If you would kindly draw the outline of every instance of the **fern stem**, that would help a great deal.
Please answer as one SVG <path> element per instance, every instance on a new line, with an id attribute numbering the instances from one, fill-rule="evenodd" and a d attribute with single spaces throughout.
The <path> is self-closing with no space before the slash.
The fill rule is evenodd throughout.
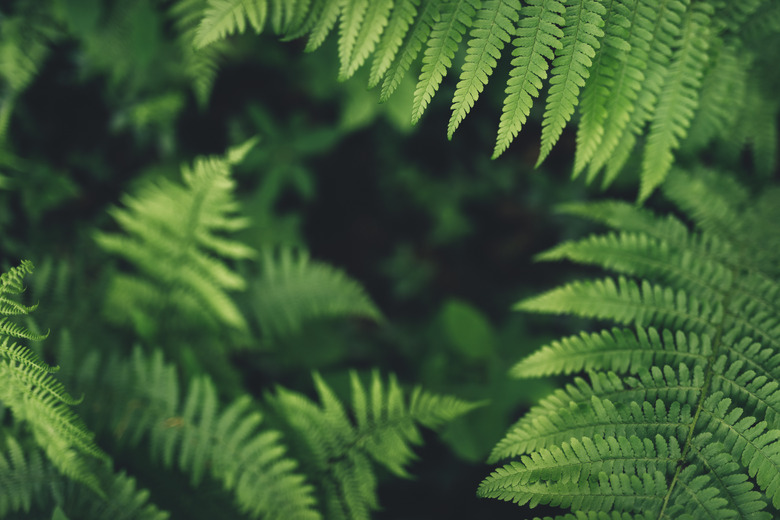
<path id="1" fill-rule="evenodd" d="M 701 391 L 694 416 L 689 428 L 688 435 L 682 448 L 682 453 L 677 468 L 669 486 L 669 488 L 663 500 L 663 504 L 656 519 L 660 520 L 664 517 L 664 513 L 678 481 L 680 474 L 684 468 L 684 464 L 692 447 L 692 442 L 698 420 L 702 412 L 704 403 L 708 395 L 712 382 L 714 373 L 713 368 L 714 363 L 718 356 L 721 348 L 726 317 L 728 313 L 724 312 L 717 326 L 715 334 L 712 342 L 712 352 L 708 359 L 705 369 L 705 378 Z M 737 277 L 736 271 L 732 269 L 728 287 L 723 298 L 723 305 L 724 309 L 728 307 Z"/>

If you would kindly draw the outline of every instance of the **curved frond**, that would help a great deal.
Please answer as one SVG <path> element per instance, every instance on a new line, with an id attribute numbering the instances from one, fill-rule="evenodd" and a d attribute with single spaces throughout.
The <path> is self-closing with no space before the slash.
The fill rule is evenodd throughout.
<path id="1" fill-rule="evenodd" d="M 412 114 L 412 124 L 416 123 L 421 117 L 450 67 L 452 66 L 452 60 L 465 33 L 471 25 L 475 15 L 480 5 L 480 0 L 456 0 L 444 4 L 440 17 L 433 27 L 423 59 L 422 69 L 414 95 Z"/>
<path id="2" fill-rule="evenodd" d="M 505 45 L 515 34 L 515 25 L 518 21 L 521 5 L 518 0 L 486 0 L 478 13 L 471 31 L 464 65 L 454 95 L 451 109 L 452 113 L 448 126 L 447 135 L 450 140 L 455 131 L 471 109 L 487 83 L 500 58 Z"/>
<path id="3" fill-rule="evenodd" d="M 605 9 L 603 5 L 593 0 L 566 0 L 564 36 L 561 41 L 560 50 L 556 52 L 552 65 L 550 84 L 542 126 L 542 142 L 537 165 L 541 164 L 560 137 L 564 128 L 573 114 L 579 99 L 579 93 L 589 76 L 596 52 L 600 47 L 600 41 L 604 34 L 603 30 Z"/>
<path id="4" fill-rule="evenodd" d="M 341 271 L 324 263 L 312 261 L 306 252 L 282 247 L 277 254 L 269 250 L 264 251 L 261 262 L 262 269 L 260 278 L 253 288 L 256 295 L 255 302 L 255 312 L 265 333 L 273 335 L 299 332 L 305 322 L 312 319 L 350 315 L 363 317 L 375 320 L 382 320 L 382 314 L 365 292 L 362 286 Z"/>

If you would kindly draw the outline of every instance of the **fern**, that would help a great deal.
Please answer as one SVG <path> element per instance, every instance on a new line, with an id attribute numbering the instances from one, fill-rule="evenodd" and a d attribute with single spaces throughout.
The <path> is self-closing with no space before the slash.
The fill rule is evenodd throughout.
<path id="1" fill-rule="evenodd" d="M 409 73 L 421 49 L 425 48 L 412 106 L 412 121 L 419 121 L 466 39 L 465 61 L 453 98 L 447 133 L 450 138 L 471 110 L 500 60 L 505 44 L 512 41 L 514 48 L 493 157 L 501 155 L 521 131 L 549 76 L 538 165 L 546 158 L 579 108 L 574 176 L 586 170 L 589 183 L 604 169 L 603 185 L 610 185 L 647 132 L 641 176 L 640 200 L 646 198 L 664 179 L 695 118 L 705 111 L 698 106 L 707 82 L 701 79 L 726 46 L 735 52 L 734 70 L 738 75 L 755 76 L 767 93 L 779 88 L 752 58 L 780 33 L 780 24 L 772 23 L 774 10 L 765 0 L 731 4 L 715 0 L 693 3 L 688 0 L 531 0 L 523 5 L 515 0 L 381 0 L 323 0 L 308 2 L 277 3 L 264 0 L 218 1 L 203 12 L 199 46 L 252 26 L 257 32 L 263 29 L 260 15 L 250 18 L 251 9 L 288 22 L 271 24 L 285 38 L 308 36 L 307 51 L 319 48 L 338 22 L 339 79 L 349 78 L 373 55 L 368 86 L 382 85 L 379 100 L 387 100 Z M 724 123 L 742 114 L 741 105 L 758 98 L 746 92 L 735 92 L 717 120 L 700 118 L 695 134 L 717 138 L 737 148 L 754 147 L 759 171 L 769 171 L 776 164 L 777 104 L 766 98 L 755 104 L 763 111 L 751 113 L 739 136 L 720 135 Z M 699 138 L 691 143 L 707 144 Z"/>
<path id="2" fill-rule="evenodd" d="M 435 428 L 469 411 L 476 405 L 450 397 L 431 394 L 417 388 L 406 398 L 394 377 L 385 385 L 377 372 L 373 372 L 369 388 L 365 388 L 355 373 L 351 374 L 352 401 L 350 414 L 319 375 L 314 374 L 314 381 L 321 404 L 317 405 L 303 395 L 280 388 L 268 399 L 300 449 L 306 454 L 304 460 L 313 481 L 317 483 L 326 518 L 363 519 L 370 518 L 370 511 L 379 507 L 376 492 L 377 481 L 371 460 L 382 465 L 398 476 L 407 476 L 405 467 L 414 456 L 410 444 L 420 444 L 422 440 L 417 424 Z"/>
<path id="3" fill-rule="evenodd" d="M 93 435 L 73 412 L 70 406 L 78 403 L 52 375 L 57 369 L 46 364 L 28 348 L 16 342 L 17 339 L 42 340 L 47 336 L 33 333 L 26 328 L 11 321 L 9 316 L 26 315 L 35 310 L 36 306 L 26 306 L 12 299 L 23 291 L 22 279 L 34 270 L 30 261 L 22 261 L 20 265 L 0 275 L 0 315 L 5 315 L 0 320 L 0 376 L 4 382 L 0 390 L 0 401 L 13 412 L 14 419 L 27 424 L 35 439 L 60 472 L 87 485 L 99 494 L 103 493 L 94 469 L 97 461 L 107 462 L 108 456 L 94 444 Z M 21 463 L 17 460 L 14 464 L 18 467 Z"/>
<path id="4" fill-rule="evenodd" d="M 450 67 L 458 45 L 467 29 L 471 26 L 474 17 L 479 6 L 479 0 L 458 0 L 444 5 L 442 9 L 441 17 L 433 27 L 423 59 L 422 69 L 414 95 L 412 120 L 413 124 L 419 120 Z"/>
<path id="5" fill-rule="evenodd" d="M 487 0 L 478 14 L 471 31 L 465 63 L 453 98 L 452 113 L 448 127 L 448 138 L 451 138 L 457 128 L 473 106 L 497 64 L 504 46 L 515 34 L 515 26 L 520 8 L 520 2 L 516 0 Z"/>
<path id="6" fill-rule="evenodd" d="M 345 315 L 361 316 L 375 320 L 382 320 L 381 313 L 367 295 L 361 286 L 349 278 L 342 272 L 323 263 L 310 261 L 307 253 L 282 247 L 276 255 L 268 249 L 264 252 L 261 262 L 261 277 L 253 289 L 256 295 L 255 310 L 264 332 L 270 335 L 287 334 L 299 331 L 305 321 L 315 318 Z"/>
<path id="7" fill-rule="evenodd" d="M 582 518 L 595 513 L 619 518 L 737 518 L 768 519 L 776 516 L 780 498 L 780 394 L 777 390 L 780 371 L 780 286 L 777 281 L 778 246 L 773 234 L 750 229 L 774 217 L 780 204 L 779 192 L 770 190 L 756 201 L 737 185 L 708 173 L 698 176 L 675 172 L 668 189 L 678 205 L 697 223 L 698 231 L 689 231 L 683 221 L 617 202 L 568 205 L 563 209 L 609 225 L 615 231 L 563 244 L 540 256 L 544 260 L 566 259 L 600 266 L 621 274 L 616 283 L 612 278 L 572 283 L 519 303 L 517 309 L 593 317 L 632 326 L 566 337 L 540 349 L 511 369 L 515 378 L 587 372 L 588 377 L 552 394 L 519 420 L 493 450 L 491 460 L 514 459 L 483 480 L 478 494 L 519 503 L 560 505 Z"/>
<path id="8" fill-rule="evenodd" d="M 111 214 L 126 234 L 97 232 L 94 237 L 102 248 L 131 262 L 143 275 L 118 274 L 114 279 L 108 298 L 107 318 L 123 323 L 132 319 L 141 331 L 155 320 L 151 316 L 177 308 L 182 316 L 194 316 L 199 320 L 224 325 L 241 330 L 246 329 L 245 319 L 226 291 L 245 289 L 245 281 L 220 258 L 236 260 L 252 258 L 256 252 L 245 245 L 222 235 L 226 232 L 233 232 L 247 226 L 246 219 L 236 216 L 237 205 L 232 196 L 233 182 L 230 176 L 230 167 L 247 149 L 233 157 L 197 158 L 192 168 L 184 167 L 182 171 L 184 185 L 163 181 L 145 184 L 136 196 L 124 198 L 125 209 L 112 209 Z"/>
<path id="9" fill-rule="evenodd" d="M 248 395 L 240 396 L 227 405 L 221 405 L 213 382 L 205 376 L 197 376 L 186 387 L 179 382 L 175 366 L 165 362 L 159 350 L 148 357 L 136 348 L 130 360 L 113 357 L 104 363 L 95 355 L 86 360 L 79 375 L 80 382 L 89 387 L 102 388 L 114 404 L 110 412 L 96 418 L 104 429 L 109 429 L 121 444 L 136 446 L 143 441 L 148 442 L 151 458 L 169 467 L 175 467 L 189 474 L 192 485 L 199 485 L 207 474 L 232 493 L 239 509 L 253 517 L 316 519 L 320 517 L 316 510 L 311 487 L 297 470 L 298 464 L 288 456 L 278 431 L 265 428 L 263 416 Z"/>

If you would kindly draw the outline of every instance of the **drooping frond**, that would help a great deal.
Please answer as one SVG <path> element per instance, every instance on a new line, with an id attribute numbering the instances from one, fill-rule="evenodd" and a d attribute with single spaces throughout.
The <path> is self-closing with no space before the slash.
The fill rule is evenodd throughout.
<path id="1" fill-rule="evenodd" d="M 500 58 L 505 45 L 516 34 L 515 26 L 518 20 L 521 3 L 517 0 L 486 0 L 478 13 L 471 31 L 464 65 L 453 99 L 451 116 L 448 126 L 447 136 L 451 139 L 455 131 L 471 109 L 487 83 Z"/>
<path id="2" fill-rule="evenodd" d="M 374 372 L 369 386 L 365 387 L 356 374 L 351 374 L 352 402 L 349 412 L 319 375 L 313 375 L 320 401 L 319 405 L 300 394 L 280 388 L 269 400 L 300 450 L 306 454 L 304 462 L 309 468 L 308 472 L 318 475 L 315 481 L 328 518 L 370 519 L 370 511 L 377 508 L 376 480 L 372 460 L 399 476 L 407 476 L 405 466 L 415 457 L 410 445 L 420 444 L 422 440 L 417 424 L 435 428 L 471 410 L 475 405 L 451 397 L 432 394 L 417 388 L 406 396 L 393 376 L 385 385 L 378 373 Z"/>
<path id="3" fill-rule="evenodd" d="M 281 248 L 277 254 L 269 250 L 264 251 L 261 262 L 261 277 L 253 287 L 254 297 L 254 307 L 263 331 L 269 335 L 294 333 L 300 330 L 304 322 L 312 319 L 350 315 L 364 317 L 376 320 L 382 320 L 381 313 L 358 283 L 350 278 L 343 272 L 324 263 L 311 261 L 306 251 L 296 251 L 289 248 Z"/>
<path id="4" fill-rule="evenodd" d="M 26 347 L 17 343 L 15 339 L 42 340 L 47 336 L 32 333 L 25 327 L 14 323 L 6 316 L 0 319 L 0 379 L 4 382 L 0 387 L 0 402 L 11 411 L 15 420 L 24 423 L 31 431 L 36 441 L 60 472 L 69 477 L 85 484 L 98 493 L 102 493 L 101 484 L 93 471 L 98 461 L 105 462 L 109 458 L 94 443 L 94 436 L 70 407 L 79 402 L 69 395 L 62 384 L 51 374 L 58 369 L 45 364 L 39 357 Z M 33 264 L 24 260 L 19 266 L 0 275 L 0 301 L 4 304 L 0 314 L 6 314 L 5 310 L 10 310 L 10 315 L 27 314 L 36 307 L 23 305 L 11 299 L 23 291 L 22 281 L 24 276 L 32 272 Z M 22 462 L 15 461 L 14 465 L 18 468 Z"/>
<path id="5" fill-rule="evenodd" d="M 428 39 L 434 24 L 440 18 L 440 5 L 444 0 L 426 0 L 420 7 L 417 17 L 409 27 L 408 32 L 396 53 L 392 62 L 388 67 L 383 79 L 380 94 L 380 101 L 386 101 L 393 94 L 408 71 L 425 43 Z"/>
<path id="6" fill-rule="evenodd" d="M 138 270 L 139 274 L 117 274 L 108 295 L 107 318 L 121 322 L 133 321 L 140 330 L 159 313 L 179 309 L 182 315 L 196 316 L 200 320 L 240 329 L 246 328 L 245 319 L 229 296 L 228 291 L 244 290 L 246 281 L 224 261 L 252 258 L 255 250 L 231 238 L 227 234 L 246 227 L 247 220 L 236 215 L 239 206 L 232 196 L 234 182 L 230 176 L 231 158 L 196 158 L 193 168 L 185 166 L 182 170 L 184 185 L 165 180 L 146 184 L 139 189 L 137 195 L 124 197 L 124 208 L 115 208 L 110 212 L 125 233 L 96 233 L 95 238 L 103 249 L 128 261 Z"/>
<path id="7" fill-rule="evenodd" d="M 136 349 L 131 360 L 114 358 L 101 367 L 94 357 L 82 368 L 81 382 L 102 389 L 114 404 L 111 412 L 96 418 L 123 443 L 135 446 L 145 440 L 151 448 L 151 458 L 189 474 L 192 485 L 198 485 L 207 475 L 221 483 L 225 489 L 231 492 L 239 508 L 252 517 L 271 519 L 299 518 L 303 520 L 319 519 L 311 487 L 297 469 L 298 463 L 289 456 L 278 431 L 267 428 L 255 402 L 246 394 L 225 405 L 220 403 L 214 383 L 205 376 L 195 377 L 187 387 L 179 383 L 175 366 L 164 361 L 161 352 L 146 356 Z"/>
<path id="8" fill-rule="evenodd" d="M 708 59 L 707 53 L 709 42 L 710 20 L 706 4 L 694 4 L 685 16 L 679 46 L 672 58 L 672 64 L 666 73 L 665 79 L 651 123 L 643 158 L 639 199 L 643 200 L 663 182 L 673 162 L 673 150 L 679 147 L 680 139 L 684 138 L 698 106 L 698 94 L 701 84 L 701 78 Z"/>
<path id="9" fill-rule="evenodd" d="M 219 63 L 226 47 L 225 42 L 221 41 L 215 41 L 207 47 L 195 48 L 200 34 L 199 28 L 201 23 L 201 18 L 209 7 L 208 0 L 179 0 L 171 6 L 169 13 L 178 35 L 179 45 L 182 56 L 182 64 L 185 75 L 191 79 L 195 95 L 201 107 L 207 104 L 217 73 Z"/>
<path id="10" fill-rule="evenodd" d="M 370 60 L 369 87 L 381 86 L 379 100 L 386 101 L 409 73 L 418 77 L 412 104 L 412 121 L 419 121 L 458 54 L 466 56 L 453 97 L 447 133 L 450 138 L 471 110 L 501 60 L 504 48 L 510 41 L 514 48 L 493 157 L 501 156 L 525 125 L 537 98 L 547 89 L 539 163 L 548 155 L 573 117 L 577 126 L 574 176 L 586 170 L 588 183 L 604 170 L 603 185 L 611 184 L 638 146 L 644 146 L 640 199 L 646 198 L 667 175 L 677 149 L 686 144 L 694 152 L 713 140 L 732 149 L 732 157 L 748 146 L 754 150 L 757 171 L 771 172 L 777 160 L 777 116 L 780 106 L 770 94 L 778 90 L 775 77 L 763 72 L 777 57 L 770 51 L 780 40 L 780 25 L 775 7 L 767 0 L 741 2 L 674 0 L 473 0 L 321 0 L 286 2 L 263 0 L 212 0 L 202 11 L 202 24 L 195 42 L 207 49 L 229 34 L 253 29 L 260 32 L 265 19 L 282 39 L 308 37 L 307 51 L 319 48 L 330 33 L 338 32 L 339 80 L 351 77 L 363 63 Z M 423 49 L 421 72 L 418 76 L 413 64 Z"/>
<path id="11" fill-rule="evenodd" d="M 550 84 L 542 126 L 542 142 L 537 166 L 543 161 L 559 138 L 564 128 L 571 117 L 577 104 L 580 90 L 589 76 L 593 58 L 600 47 L 600 40 L 604 35 L 602 27 L 604 23 L 603 17 L 606 12 L 604 6 L 593 0 L 570 0 L 565 2 L 566 8 L 564 16 L 565 26 L 560 48 L 556 53 L 552 65 Z"/>
<path id="12" fill-rule="evenodd" d="M 412 120 L 413 124 L 419 120 L 447 72 L 452 65 L 452 60 L 464 34 L 472 24 L 473 19 L 480 4 L 479 0 L 456 0 L 443 5 L 440 19 L 433 26 L 423 59 L 422 69 L 414 95 Z"/>
<path id="13" fill-rule="evenodd" d="M 533 104 L 533 98 L 538 97 L 546 78 L 549 64 L 554 58 L 555 51 L 561 48 L 561 40 L 564 34 L 560 27 L 565 26 L 565 20 L 561 15 L 565 13 L 566 7 L 557 0 L 531 0 L 521 9 L 517 37 L 513 42 L 515 48 L 513 52 L 512 69 L 507 83 L 506 96 L 498 132 L 497 140 L 493 155 L 494 160 L 506 150 L 525 124 Z"/>
<path id="14" fill-rule="evenodd" d="M 262 31 L 266 20 L 268 7 L 265 0 L 208 0 L 208 7 L 204 10 L 203 15 L 194 38 L 194 45 L 199 49 L 235 33 L 243 33 L 249 24 L 258 34 Z"/>
<path id="15" fill-rule="evenodd" d="M 654 519 L 701 518 L 768 520 L 777 516 L 780 503 L 780 282 L 777 278 L 780 247 L 776 230 L 764 224 L 778 218 L 780 191 L 771 188 L 755 198 L 733 181 L 708 171 L 693 175 L 675 171 L 669 180 L 668 194 L 697 227 L 693 232 L 676 216 L 659 217 L 647 210 L 619 202 L 569 204 L 564 210 L 607 224 L 616 231 L 565 243 L 540 256 L 544 260 L 564 259 L 598 266 L 621 274 L 616 278 L 574 282 L 523 301 L 516 307 L 527 311 L 571 314 L 635 326 L 635 330 L 615 328 L 567 337 L 546 345 L 513 367 L 512 376 L 523 378 L 588 372 L 588 380 L 581 379 L 543 400 L 516 423 L 494 449 L 490 460 L 513 459 L 484 480 L 479 494 L 520 503 L 561 505 L 582 516 L 592 509 L 649 516 Z"/>

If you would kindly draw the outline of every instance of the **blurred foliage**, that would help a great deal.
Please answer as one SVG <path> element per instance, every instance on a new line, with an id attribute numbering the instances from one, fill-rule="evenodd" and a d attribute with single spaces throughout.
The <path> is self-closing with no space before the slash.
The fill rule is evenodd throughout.
<path id="1" fill-rule="evenodd" d="M 33 474 L 51 480 L 51 495 L 31 503 L 44 518 L 113 518 L 123 503 L 129 519 L 169 511 L 172 518 L 244 518 L 222 473 L 190 487 L 191 474 L 155 464 L 148 438 L 134 444 L 121 436 L 128 417 L 142 409 L 148 394 L 122 395 L 120 383 L 143 388 L 143 379 L 130 370 L 164 352 L 183 397 L 156 428 L 176 427 L 191 384 L 213 385 L 220 408 L 247 398 L 277 432 L 284 430 L 284 420 L 267 405 L 281 394 L 312 402 L 315 370 L 343 403 L 349 403 L 351 370 L 363 377 L 376 368 L 395 374 L 404 389 L 420 384 L 429 391 L 487 404 L 451 421 L 438 437 L 422 432 L 425 444 L 407 470 L 416 480 L 396 479 L 386 470 L 377 471 L 379 518 L 517 518 L 516 506 L 477 500 L 474 490 L 485 473 L 484 459 L 517 416 L 554 387 L 554 380 L 513 381 L 506 376 L 509 365 L 541 344 L 582 328 L 583 322 L 551 316 L 530 318 L 507 313 L 512 302 L 589 271 L 586 267 L 557 268 L 532 262 L 533 254 L 592 229 L 589 224 L 553 213 L 554 203 L 584 199 L 596 192 L 582 180 L 569 181 L 576 141 L 574 133 L 565 130 L 555 152 L 534 172 L 542 114 L 532 110 L 525 131 L 498 161 L 487 158 L 504 94 L 488 88 L 467 124 L 449 143 L 439 125 L 450 109 L 446 96 L 433 97 L 427 110 L 432 114 L 412 126 L 408 116 L 417 81 L 408 74 L 385 104 L 365 87 L 370 72 L 362 68 L 347 81 L 337 82 L 339 47 L 337 38 L 326 39 L 318 53 L 304 53 L 301 42 L 280 43 L 268 35 L 239 35 L 196 52 L 191 43 L 207 0 L 51 0 L 36 2 L 13 0 L 0 5 L 0 268 L 3 272 L 27 258 L 37 266 L 24 299 L 41 305 L 24 323 L 31 331 L 52 331 L 49 339 L 29 344 L 48 363 L 62 366 L 58 376 L 73 395 L 86 394 L 84 403 L 74 407 L 113 462 L 113 472 L 103 475 L 114 506 L 100 502 L 57 473 L 22 429 L 14 425 L 5 446 L 18 442 L 24 457 Z M 146 312 L 143 319 L 112 315 L 132 306 L 112 289 L 121 276 L 148 276 L 136 262 L 103 251 L 92 236 L 122 232 L 109 212 L 153 186 L 181 185 L 180 166 L 200 156 L 216 156 L 255 137 L 258 142 L 231 171 L 235 209 L 250 225 L 231 231 L 230 238 L 268 256 L 264 261 L 223 257 L 224 265 L 244 281 L 247 289 L 229 294 L 247 326 L 241 331 L 193 320 L 175 325 L 172 308 Z M 283 283 L 279 306 L 269 296 L 268 267 L 286 255 L 320 271 L 320 282 Z M 750 127 L 735 146 L 706 148 L 705 161 L 751 165 L 743 144 L 772 151 L 778 136 Z M 632 166 L 605 191 L 616 199 L 635 199 L 638 175 Z M 322 307 L 322 294 L 352 287 L 355 306 Z M 701 148 L 682 148 L 684 161 L 698 162 Z M 453 92 L 456 82 L 445 76 L 440 90 Z M 648 203 L 663 208 L 666 202 L 654 195 Z M 174 275 L 181 263 L 162 266 Z M 507 74 L 508 64 L 499 64 L 496 73 Z M 766 179 L 750 176 L 758 188 Z"/>

